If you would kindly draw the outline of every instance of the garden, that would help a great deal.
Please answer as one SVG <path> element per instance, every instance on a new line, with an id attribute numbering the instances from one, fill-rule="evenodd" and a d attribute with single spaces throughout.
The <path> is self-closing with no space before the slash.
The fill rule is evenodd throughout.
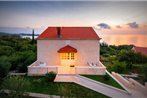
<path id="1" fill-rule="evenodd" d="M 0 89 L 8 89 L 12 91 L 10 96 L 6 98 L 25 98 L 24 97 L 28 98 L 26 93 L 25 97 L 24 94 L 27 92 L 44 93 L 42 94 L 57 95 L 66 97 L 85 98 L 108 98 L 108 97 L 102 94 L 96 92 L 89 89 L 73 83 L 55 83 L 48 80 L 49 81 L 45 80 L 50 78 L 47 74 L 46 77 L 42 77 L 14 76 L 9 76 L 9 72 L 17 72 L 26 73 L 27 71 L 27 66 L 28 66 L 35 61 L 36 61 L 36 40 L 27 38 L 22 38 L 16 35 L 0 35 Z M 106 66 L 108 71 L 110 72 L 114 71 L 119 73 L 122 74 L 128 74 L 135 73 L 139 74 L 139 76 L 136 80 L 142 83 L 147 82 L 147 57 L 139 53 L 135 53 L 132 49 L 133 45 L 119 45 L 121 46 L 108 45 L 105 43 L 101 43 L 100 48 L 100 52 L 101 56 L 100 59 L 102 63 Z M 122 89 L 120 85 L 118 85 L 115 81 L 110 78 L 106 76 L 98 76 L 92 75 L 94 76 L 85 76 L 87 77 L 113 86 Z M 2 95 L 4 98 L 3 94 L 0 94 L 0 98 Z M 23 96 L 20 97 L 20 95 L 23 95 Z M 54 74 L 51 75 L 54 76 Z"/>
<path id="2" fill-rule="evenodd" d="M 113 71 L 118 73 L 121 74 L 129 74 L 131 75 L 133 73 L 138 74 L 138 78 L 133 78 L 135 79 L 139 82 L 143 84 L 146 82 L 147 82 L 147 56 L 143 55 L 140 53 L 136 53 L 132 50 L 133 46 L 134 45 L 121 45 L 117 46 L 113 45 L 108 45 L 108 44 L 104 42 L 100 44 L 101 48 L 100 49 L 101 58 L 101 62 L 106 66 L 108 71 L 111 72 Z"/>
<path id="3" fill-rule="evenodd" d="M 24 76 L 9 76 L 11 77 L 6 77 L 2 83 L 1 84 L 1 89 L 7 89 L 11 90 L 10 94 L 7 95 L 7 98 L 29 98 L 26 92 L 40 93 L 44 94 L 53 95 L 57 95 L 61 97 L 62 98 L 93 98 L 110 98 L 100 93 L 98 93 L 87 88 L 81 86 L 74 83 L 59 83 L 48 81 L 48 78 L 41 76 L 32 77 Z M 4 97 L 4 94 L 0 94 L 0 97 Z M 25 97 L 24 95 L 25 93 Z"/>

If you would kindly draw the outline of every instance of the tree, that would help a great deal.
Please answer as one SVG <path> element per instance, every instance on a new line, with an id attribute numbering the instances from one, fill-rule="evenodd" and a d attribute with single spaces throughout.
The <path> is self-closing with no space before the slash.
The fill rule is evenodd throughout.
<path id="1" fill-rule="evenodd" d="M 103 42 L 99 44 L 101 45 L 99 46 L 104 47 L 108 47 L 108 44 L 105 42 Z"/>
<path id="2" fill-rule="evenodd" d="M 14 51 L 14 49 L 10 46 L 0 46 L 0 56 L 4 55 L 7 56 L 11 55 Z"/>
<path id="3" fill-rule="evenodd" d="M 100 54 L 105 57 L 109 57 L 108 56 L 117 54 L 117 50 L 113 47 L 115 46 L 109 46 L 107 43 L 103 42 L 101 43 L 100 44 Z"/>
<path id="4" fill-rule="evenodd" d="M 27 66 L 34 62 L 36 59 L 36 49 L 37 51 L 36 44 L 36 39 L 34 44 L 30 44 L 31 40 L 30 38 L 22 38 L 18 36 L 8 36 L 4 35 L 6 36 L 0 36 L 0 57 L 3 56 L 7 56 L 6 64 L 8 61 L 11 65 L 10 71 L 11 70 L 17 70 L 18 68 L 19 72 L 26 72 L 27 70 Z M 0 62 L 0 63 L 5 66 L 3 66 L 3 68 L 8 66 L 6 66 L 4 64 L 5 64 L 5 62 L 4 60 L 3 62 Z M 5 71 L 1 69 L 0 70 L 2 70 L 1 72 Z M 33 32 L 31 33 L 34 33 L 34 29 Z M 3 63 L 4 62 L 4 63 L 2 64 Z"/>
<path id="5" fill-rule="evenodd" d="M 131 50 L 133 47 L 133 45 L 120 45 L 116 48 L 119 50 Z"/>
<path id="6" fill-rule="evenodd" d="M 24 52 L 20 52 L 19 54 L 18 63 L 16 64 L 18 64 L 17 68 L 19 72 L 27 72 L 27 66 L 28 66 L 33 63 L 36 59 L 36 54 L 32 51 L 26 51 Z"/>
<path id="7" fill-rule="evenodd" d="M 141 67 L 142 71 L 143 77 L 144 82 L 147 82 L 147 64 L 145 64 Z"/>
<path id="8" fill-rule="evenodd" d="M 139 53 L 135 53 L 135 52 L 131 50 L 129 51 L 125 50 L 121 50 L 117 56 L 118 56 L 118 60 L 121 61 L 126 62 L 128 64 L 140 64 L 147 63 L 147 56 L 145 56 Z"/>
<path id="9" fill-rule="evenodd" d="M 0 78 L 5 78 L 3 77 L 7 76 L 8 73 L 11 66 L 10 62 L 9 62 L 7 57 L 5 56 L 1 56 L 0 59 Z"/>
<path id="10" fill-rule="evenodd" d="M 119 73 L 123 73 L 127 70 L 126 67 L 126 63 L 124 62 L 115 61 L 113 65 L 112 67 L 111 65 L 111 71 L 113 71 Z"/>
<path id="11" fill-rule="evenodd" d="M 128 69 L 131 70 L 133 65 L 134 61 L 136 61 L 136 57 L 133 51 L 121 50 L 119 54 L 118 55 L 118 60 L 121 62 L 126 62 L 127 66 Z"/>
<path id="12" fill-rule="evenodd" d="M 32 42 L 30 43 L 34 44 L 34 30 L 33 28 L 32 35 Z"/>

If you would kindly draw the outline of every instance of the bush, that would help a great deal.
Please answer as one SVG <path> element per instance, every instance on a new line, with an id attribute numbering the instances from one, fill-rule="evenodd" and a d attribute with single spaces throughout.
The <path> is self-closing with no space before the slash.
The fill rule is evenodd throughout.
<path id="1" fill-rule="evenodd" d="M 73 94 L 71 92 L 72 88 L 71 90 L 70 85 L 58 85 L 58 91 L 60 95 L 60 98 L 72 98 L 70 96 Z"/>
<path id="2" fill-rule="evenodd" d="M 112 67 L 111 65 L 111 71 L 117 72 L 118 73 L 122 73 L 126 72 L 127 68 L 126 67 L 126 63 L 125 62 L 121 62 L 115 61 L 113 65 Z"/>
<path id="3" fill-rule="evenodd" d="M 8 94 L 8 98 L 23 98 L 25 93 L 25 95 L 27 95 L 26 90 L 28 90 L 30 86 L 30 82 L 24 78 L 19 76 L 13 76 L 5 78 L 3 82 L 2 83 L 1 87 L 2 89 L 6 89 L 10 90 L 10 93 Z"/>
<path id="4" fill-rule="evenodd" d="M 117 50 L 112 49 L 114 48 L 108 47 L 100 47 L 100 54 L 104 56 L 105 56 L 106 53 L 106 56 L 113 55 L 117 54 Z"/>
<path id="5" fill-rule="evenodd" d="M 28 57 L 26 58 L 27 57 L 21 58 L 25 61 L 22 63 L 20 62 L 17 67 L 18 71 L 21 72 L 27 72 L 27 66 L 28 66 L 33 63 L 36 59 L 36 55 L 33 53 L 28 51 L 28 54 L 27 52 Z"/>
<path id="6" fill-rule="evenodd" d="M 49 82 L 53 82 L 56 76 L 56 73 L 52 71 L 48 73 L 46 73 L 45 78 L 46 81 Z"/>
<path id="7" fill-rule="evenodd" d="M 135 53 L 135 52 L 131 50 L 129 51 L 125 50 L 121 50 L 117 56 L 119 61 L 122 61 L 127 63 L 138 64 L 142 64 L 147 63 L 147 56 L 145 56 L 140 53 Z"/>
<path id="8" fill-rule="evenodd" d="M 104 76 L 104 80 L 108 81 L 110 78 L 107 74 L 105 75 Z"/>
<path id="9" fill-rule="evenodd" d="M 142 72 L 141 72 L 143 76 L 143 81 L 146 82 L 147 82 L 147 65 L 146 64 L 141 67 L 142 71 L 141 69 Z"/>
<path id="10" fill-rule="evenodd" d="M 116 48 L 119 50 L 131 50 L 133 47 L 133 45 L 120 45 Z"/>
<path id="11" fill-rule="evenodd" d="M 0 46 L 0 56 L 3 56 L 1 55 L 5 56 L 4 55 L 7 56 L 11 55 L 14 51 L 14 49 L 12 47 L 8 46 Z"/>
<path id="12" fill-rule="evenodd" d="M 108 44 L 105 42 L 103 42 L 99 44 L 101 45 L 99 46 L 104 47 L 108 47 Z"/>
<path id="13" fill-rule="evenodd" d="M 111 55 L 107 54 L 103 54 L 104 57 L 109 57 Z"/>
<path id="14" fill-rule="evenodd" d="M 18 72 L 27 72 L 27 66 L 33 63 L 36 59 L 36 55 L 33 51 L 29 50 L 28 51 L 22 52 L 17 52 L 10 56 L 9 59 L 12 65 L 11 70 L 18 70 Z"/>
<path id="15" fill-rule="evenodd" d="M 8 73 L 11 66 L 11 64 L 9 62 L 7 57 L 5 56 L 1 56 L 0 59 L 0 78 L 4 78 Z"/>

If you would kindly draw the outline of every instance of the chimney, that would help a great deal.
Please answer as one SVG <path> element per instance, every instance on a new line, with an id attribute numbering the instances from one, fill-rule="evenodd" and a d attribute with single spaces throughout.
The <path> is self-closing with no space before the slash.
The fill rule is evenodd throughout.
<path id="1" fill-rule="evenodd" d="M 58 38 L 59 38 L 63 37 L 61 35 L 61 30 L 62 28 L 61 27 L 57 27 L 57 32 Z"/>

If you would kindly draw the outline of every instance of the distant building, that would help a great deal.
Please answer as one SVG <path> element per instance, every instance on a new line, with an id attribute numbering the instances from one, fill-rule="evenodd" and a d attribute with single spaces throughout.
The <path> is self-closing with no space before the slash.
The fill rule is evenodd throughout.
<path id="1" fill-rule="evenodd" d="M 141 47 L 135 46 L 132 48 L 136 53 L 140 53 L 147 56 L 147 47 Z"/>
<path id="2" fill-rule="evenodd" d="M 43 75 L 47 73 L 47 72 L 54 71 L 58 74 L 95 74 L 104 75 L 105 73 L 105 66 L 99 61 L 100 55 L 99 57 L 100 47 L 100 42 L 99 42 L 101 38 L 98 36 L 92 27 L 48 27 L 37 39 L 37 61 L 32 64 L 28 67 L 28 75 Z"/>

